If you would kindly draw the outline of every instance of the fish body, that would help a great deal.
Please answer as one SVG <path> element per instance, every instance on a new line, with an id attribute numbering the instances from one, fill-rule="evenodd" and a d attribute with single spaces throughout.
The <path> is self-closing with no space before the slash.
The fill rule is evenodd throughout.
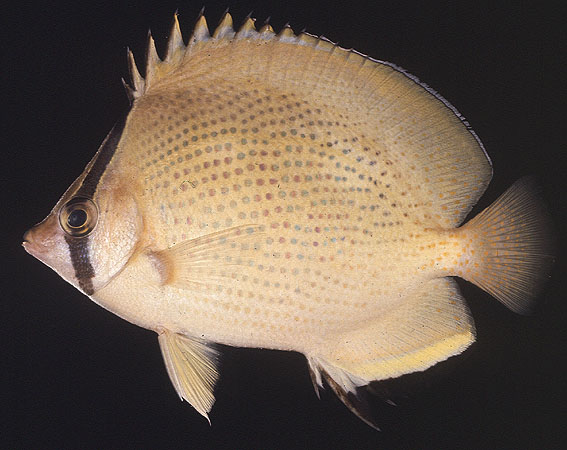
<path id="1" fill-rule="evenodd" d="M 367 423 L 376 426 L 355 394 L 370 382 L 424 369 L 465 350 L 475 339 L 473 319 L 452 277 L 458 276 L 477 284 L 516 312 L 525 312 L 535 297 L 550 261 L 545 217 L 530 181 L 520 180 L 487 209 L 463 226 L 462 222 L 490 181 L 493 169 L 479 139 L 447 101 L 396 66 L 363 56 L 307 34 L 295 35 L 288 27 L 276 35 L 268 25 L 257 31 L 251 18 L 235 33 L 228 13 L 211 37 L 201 16 L 186 47 L 175 18 L 165 60 L 160 60 L 150 39 L 144 79 L 139 73 L 130 52 L 130 110 L 114 127 L 89 165 L 44 220 L 25 235 L 24 247 L 104 308 L 137 325 L 156 331 L 169 375 L 179 395 L 206 417 L 213 404 L 219 354 L 212 343 L 297 351 L 306 355 L 316 390 L 326 380 L 344 402 Z"/>

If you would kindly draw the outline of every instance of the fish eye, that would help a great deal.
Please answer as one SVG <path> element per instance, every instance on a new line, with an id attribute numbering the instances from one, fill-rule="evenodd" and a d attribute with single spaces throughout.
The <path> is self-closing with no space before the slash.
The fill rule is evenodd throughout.
<path id="1" fill-rule="evenodd" d="M 88 218 L 86 211 L 84 209 L 76 208 L 69 215 L 67 219 L 67 223 L 70 227 L 75 229 L 83 226 L 86 222 Z"/>
<path id="2" fill-rule="evenodd" d="M 98 210 L 94 202 L 88 198 L 76 197 L 65 204 L 60 211 L 59 217 L 60 225 L 67 234 L 74 237 L 82 237 L 86 236 L 92 232 L 96 225 L 98 217 Z"/>

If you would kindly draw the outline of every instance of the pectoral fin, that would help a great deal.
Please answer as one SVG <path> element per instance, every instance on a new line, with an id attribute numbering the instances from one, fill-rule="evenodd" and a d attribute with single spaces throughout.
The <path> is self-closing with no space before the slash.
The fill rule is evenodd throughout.
<path id="1" fill-rule="evenodd" d="M 215 401 L 213 390 L 219 375 L 217 368 L 218 364 L 218 352 L 206 342 L 202 340 L 175 333 L 165 329 L 160 329 L 158 339 L 168 374 L 173 385 L 181 399 L 188 402 L 202 415 L 209 420 L 208 415 Z"/>
<path id="2" fill-rule="evenodd" d="M 194 291 L 205 289 L 211 285 L 222 283 L 226 278 L 226 269 L 231 266 L 245 265 L 250 262 L 245 258 L 260 248 L 259 236 L 263 233 L 263 227 L 255 225 L 244 225 L 230 228 L 181 242 L 167 249 L 150 253 L 150 257 L 160 276 L 162 284 Z"/>

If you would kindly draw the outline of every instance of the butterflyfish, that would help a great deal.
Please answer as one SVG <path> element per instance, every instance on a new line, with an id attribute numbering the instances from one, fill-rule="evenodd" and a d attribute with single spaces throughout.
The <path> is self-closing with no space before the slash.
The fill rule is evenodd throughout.
<path id="1" fill-rule="evenodd" d="M 378 427 L 358 393 L 371 382 L 423 370 L 464 351 L 475 339 L 474 321 L 453 277 L 459 277 L 478 285 L 514 312 L 528 312 L 547 275 L 550 259 L 547 219 L 532 180 L 520 179 L 479 215 L 462 224 L 491 181 L 493 166 L 480 140 L 457 110 L 435 91 L 395 65 L 366 56 L 307 33 L 295 34 L 288 25 L 276 34 L 269 24 L 258 28 L 251 17 L 236 31 L 227 12 L 211 36 L 204 16 L 200 17 L 186 45 L 175 15 L 164 59 L 159 58 L 150 34 L 143 77 L 128 51 L 130 78 L 125 84 L 131 108 L 118 120 L 82 174 L 70 186 L 46 218 L 24 235 L 24 248 L 99 305 L 130 322 L 156 332 L 167 371 L 177 393 L 207 419 L 214 402 L 214 388 L 219 376 L 219 345 L 298 351 L 305 356 L 316 392 L 327 383 L 354 413 L 371 426 Z"/>

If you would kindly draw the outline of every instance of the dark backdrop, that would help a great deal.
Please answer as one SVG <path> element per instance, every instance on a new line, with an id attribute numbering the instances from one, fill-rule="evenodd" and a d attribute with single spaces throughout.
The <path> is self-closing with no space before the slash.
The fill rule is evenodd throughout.
<path id="1" fill-rule="evenodd" d="M 20 247 L 22 232 L 45 216 L 69 184 L 81 172 L 116 119 L 128 105 L 119 78 L 126 75 L 125 48 L 130 45 L 139 59 L 143 53 L 147 28 L 153 29 L 159 51 L 163 50 L 172 15 L 178 7 L 186 39 L 202 3 L 163 1 L 62 2 L 55 2 L 4 5 L 2 20 L 2 137 L 2 282 L 1 403 L 4 410 L 0 447 L 12 448 L 357 448 L 557 448 L 565 446 L 565 336 L 564 265 L 560 257 L 538 311 L 530 317 L 516 316 L 471 284 L 460 283 L 476 320 L 479 341 L 466 353 L 425 373 L 387 384 L 398 406 L 394 407 L 377 400 L 373 403 L 384 431 L 376 432 L 361 422 L 328 392 L 320 402 L 314 395 L 303 357 L 298 354 L 223 347 L 223 367 L 210 427 L 188 404 L 179 402 L 165 372 L 154 333 L 129 324 L 95 305 Z M 565 53 L 560 10 L 549 2 L 527 2 L 509 7 L 514 2 L 375 2 L 279 2 L 261 1 L 207 2 L 206 15 L 214 26 L 229 5 L 237 24 L 252 10 L 261 23 L 268 15 L 277 31 L 288 21 L 297 32 L 305 29 L 382 60 L 394 62 L 420 78 L 447 98 L 469 121 L 483 141 L 494 163 L 494 180 L 473 213 L 485 207 L 518 178 L 529 173 L 537 175 L 561 234 L 565 217 L 564 178 L 565 123 L 563 81 L 558 58 Z"/>

